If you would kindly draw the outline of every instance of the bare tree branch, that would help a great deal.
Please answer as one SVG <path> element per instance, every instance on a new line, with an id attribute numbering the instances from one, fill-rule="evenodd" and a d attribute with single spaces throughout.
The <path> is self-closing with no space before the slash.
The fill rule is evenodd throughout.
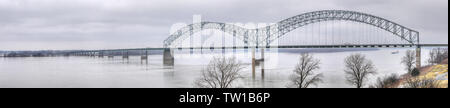
<path id="1" fill-rule="evenodd" d="M 202 70 L 202 77 L 198 79 L 194 82 L 194 86 L 196 87 L 205 88 L 228 88 L 232 87 L 232 83 L 238 79 L 242 77 L 239 73 L 243 68 L 243 67 L 240 62 L 237 61 L 234 57 L 232 58 L 217 58 L 215 57 L 208 65 L 206 69 L 207 70 Z"/>
<path id="2" fill-rule="evenodd" d="M 432 65 L 439 64 L 444 60 L 448 58 L 448 49 L 446 48 L 433 48 L 430 52 L 430 58 L 428 59 L 428 63 Z"/>
<path id="3" fill-rule="evenodd" d="M 372 62 L 371 61 L 366 59 L 364 55 L 360 54 L 352 54 L 345 59 L 345 67 L 346 67 L 344 71 L 346 75 L 347 82 L 351 84 L 357 86 L 355 87 L 360 88 L 364 86 L 365 82 L 367 79 L 368 75 L 375 74 L 376 74 L 376 71 L 374 66 Z"/>
<path id="4" fill-rule="evenodd" d="M 311 85 L 316 85 L 316 87 L 319 82 L 322 82 L 322 79 L 323 75 L 321 74 L 314 74 L 314 71 L 320 68 L 319 65 L 320 64 L 320 60 L 316 59 L 314 59 L 312 55 L 307 53 L 303 53 L 300 57 L 299 62 L 296 66 L 294 70 L 294 74 L 293 74 L 290 76 L 291 84 L 288 85 L 288 87 L 304 88 L 308 88 Z"/>
<path id="5" fill-rule="evenodd" d="M 402 59 L 401 63 L 404 64 L 408 73 L 411 73 L 412 71 L 415 67 L 416 59 L 416 55 L 415 51 L 411 50 L 407 50 L 405 55 L 406 56 L 402 57 Z"/>
<path id="6" fill-rule="evenodd" d="M 407 88 L 439 88 L 440 83 L 437 80 L 433 79 L 421 78 L 417 77 L 414 77 L 406 79 L 406 83 L 404 87 Z"/>
<path id="7" fill-rule="evenodd" d="M 393 88 L 397 87 L 394 85 L 396 84 L 400 81 L 400 77 L 396 74 L 391 74 L 391 75 L 383 77 L 379 77 L 377 80 L 377 82 L 373 85 L 370 86 L 370 88 Z"/>

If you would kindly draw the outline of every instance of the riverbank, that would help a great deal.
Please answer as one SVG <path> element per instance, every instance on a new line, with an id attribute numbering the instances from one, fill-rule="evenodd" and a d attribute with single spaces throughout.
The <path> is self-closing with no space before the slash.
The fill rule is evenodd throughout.
<path id="1" fill-rule="evenodd" d="M 448 59 L 445 60 L 439 64 L 426 66 L 420 68 L 420 75 L 414 78 L 418 78 L 414 80 L 426 80 L 433 79 L 437 85 L 437 88 L 448 88 Z M 400 79 L 396 85 L 397 88 L 401 88 L 405 87 L 408 82 L 407 81 L 412 78 L 413 78 L 412 76 L 408 74 L 403 74 Z"/>

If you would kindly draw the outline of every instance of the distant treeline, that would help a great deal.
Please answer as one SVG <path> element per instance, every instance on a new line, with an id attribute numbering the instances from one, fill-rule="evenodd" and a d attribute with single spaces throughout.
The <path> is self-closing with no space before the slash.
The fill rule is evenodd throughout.
<path id="1" fill-rule="evenodd" d="M 0 57 L 43 57 L 60 56 L 69 56 L 74 54 L 74 52 L 81 52 L 81 50 L 50 50 L 46 51 L 0 51 Z M 103 55 L 110 55 L 117 56 L 127 54 L 131 56 L 133 55 L 137 55 L 150 54 L 148 55 L 162 54 L 162 51 L 157 51 L 149 50 L 148 52 L 136 50 L 134 51 L 132 50 L 130 51 L 125 52 L 121 51 L 107 51 L 103 52 Z M 97 55 L 98 55 L 98 53 L 94 54 Z"/>
<path id="2" fill-rule="evenodd" d="M 56 51 L 0 51 L 0 56 L 7 57 L 40 57 L 55 56 L 59 54 L 67 53 L 68 52 Z"/>

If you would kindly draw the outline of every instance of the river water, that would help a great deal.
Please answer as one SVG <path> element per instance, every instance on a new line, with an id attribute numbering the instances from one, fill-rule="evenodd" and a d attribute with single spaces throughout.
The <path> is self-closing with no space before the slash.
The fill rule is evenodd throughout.
<path id="1" fill-rule="evenodd" d="M 251 66 L 251 52 L 243 50 L 235 51 L 228 51 L 224 54 L 219 52 L 200 53 L 197 51 L 193 54 L 182 51 L 175 50 L 175 66 L 162 66 L 162 54 L 150 55 L 148 61 L 141 61 L 139 56 L 132 56 L 127 60 L 117 56 L 115 58 L 81 57 L 39 57 L 17 58 L 0 58 L 0 87 L 45 87 L 59 87 L 106 88 L 187 88 L 194 87 L 193 82 L 200 77 L 201 72 L 213 57 L 219 57 L 223 56 L 230 57 L 236 57 L 245 67 L 240 73 L 245 77 L 234 83 L 234 87 L 251 88 L 285 88 L 289 82 L 289 76 L 293 74 L 293 70 L 298 61 L 300 52 L 308 52 L 321 61 L 320 68 L 316 73 L 324 73 L 323 82 L 318 85 L 311 87 L 326 88 L 343 88 L 354 87 L 345 82 L 344 67 L 344 58 L 350 54 L 359 53 L 363 54 L 374 63 L 378 73 L 369 77 L 368 85 L 373 83 L 377 77 L 383 76 L 394 73 L 399 75 L 406 73 L 404 66 L 400 64 L 401 58 L 404 54 L 406 50 L 415 48 L 383 48 L 373 50 L 361 49 L 342 51 L 323 49 L 308 50 L 303 49 L 276 50 L 272 49 L 265 52 L 265 68 L 264 81 L 261 77 L 260 67 L 257 67 L 256 78 L 252 79 Z M 425 64 L 430 48 L 422 48 L 422 64 Z M 398 51 L 398 54 L 391 54 Z"/>

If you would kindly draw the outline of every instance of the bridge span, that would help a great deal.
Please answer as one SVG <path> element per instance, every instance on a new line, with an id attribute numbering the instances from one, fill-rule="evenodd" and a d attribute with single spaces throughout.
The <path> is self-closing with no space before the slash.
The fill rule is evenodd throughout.
<path id="1" fill-rule="evenodd" d="M 87 50 L 76 51 L 68 53 L 66 55 L 89 56 L 96 56 L 100 57 L 107 56 L 111 57 L 113 54 L 123 56 L 124 59 L 128 59 L 129 51 L 143 51 L 141 59 L 147 59 L 148 51 L 153 50 L 159 50 L 163 52 L 163 64 L 173 66 L 175 62 L 173 50 L 178 49 L 187 49 L 192 51 L 195 49 L 208 50 L 221 49 L 252 49 L 252 64 L 255 64 L 255 49 L 276 48 L 400 48 L 411 47 L 416 49 L 416 67 L 421 67 L 421 47 L 431 47 L 438 46 L 448 47 L 448 44 L 421 44 L 420 39 L 419 32 L 417 31 L 381 17 L 361 12 L 341 10 L 321 10 L 302 14 L 285 19 L 269 26 L 252 29 L 248 29 L 244 27 L 232 24 L 217 22 L 211 22 L 205 21 L 188 25 L 177 30 L 164 40 L 162 48 L 145 48 L 123 49 Z M 221 42 L 212 42 L 222 44 L 221 46 L 205 45 L 206 41 L 201 34 L 203 30 L 217 30 L 223 32 Z M 198 37 L 198 33 L 200 33 L 200 41 L 197 44 L 194 37 Z M 262 49 L 261 53 L 262 58 L 259 60 L 264 61 L 264 52 Z M 226 40 L 225 36 L 231 36 L 233 40 Z M 243 43 L 240 45 L 236 44 Z"/>

